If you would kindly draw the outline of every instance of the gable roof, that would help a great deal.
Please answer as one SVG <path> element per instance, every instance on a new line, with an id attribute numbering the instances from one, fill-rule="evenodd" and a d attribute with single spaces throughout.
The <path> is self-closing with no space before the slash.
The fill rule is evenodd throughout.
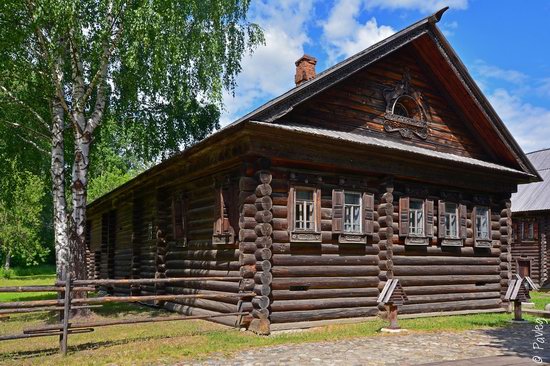
<path id="1" fill-rule="evenodd" d="M 538 171 L 544 181 L 521 185 L 518 188 L 518 192 L 512 195 L 512 205 L 511 207 L 513 212 L 524 212 L 535 211 L 550 210 L 550 149 L 544 149 L 527 154 L 527 156 Z"/>
<path id="2" fill-rule="evenodd" d="M 436 25 L 448 7 L 442 9 L 339 63 L 318 74 L 315 78 L 305 82 L 268 102 L 231 124 L 236 124 L 249 120 L 268 122 L 273 122 L 290 112 L 295 106 L 309 99 L 346 78 L 407 44 L 411 43 L 423 36 L 428 36 L 446 62 L 446 67 L 451 69 L 456 75 L 458 84 L 473 102 L 472 106 L 479 109 L 478 114 L 474 117 L 478 133 L 489 134 L 494 138 L 492 142 L 499 145 L 492 148 L 507 157 L 506 161 L 532 176 L 531 181 L 539 181 L 541 178 L 509 131 L 472 78 L 456 53 Z M 486 119 L 487 125 L 477 125 L 482 123 L 481 119 Z"/>
<path id="3" fill-rule="evenodd" d="M 240 130 L 248 125 L 252 125 L 256 122 L 271 123 L 290 112 L 294 107 L 318 94 L 360 70 L 422 37 L 428 36 L 432 42 L 443 55 L 445 61 L 457 74 L 457 78 L 469 97 L 464 99 L 470 99 L 475 100 L 475 106 L 482 110 L 482 114 L 489 122 L 489 128 L 498 138 L 500 145 L 494 148 L 500 150 L 505 149 L 512 158 L 514 166 L 500 166 L 500 171 L 521 175 L 531 182 L 541 181 L 541 177 L 519 146 L 472 78 L 459 58 L 435 24 L 440 21 L 443 14 L 449 7 L 446 7 L 352 56 L 316 75 L 316 77 L 293 88 L 212 134 L 203 140 L 140 174 L 133 179 L 93 202 L 89 206 L 99 205 L 106 197 L 126 190 L 144 180 L 159 174 L 174 161 L 187 158 L 202 149 L 222 139 L 222 135 Z M 472 159 L 465 164 L 472 164 L 486 168 L 493 169 L 498 165 L 476 159 Z M 390 144 L 377 138 L 381 143 L 386 144 L 386 148 L 401 150 L 400 143 Z M 455 161 L 460 158 L 451 154 L 444 154 L 446 158 Z M 324 134 L 330 133 L 334 135 L 337 131 L 325 130 Z M 489 129 L 482 126 L 477 130 L 483 132 Z M 425 151 L 426 154 L 433 156 L 434 151 Z M 407 144 L 406 149 L 411 152 L 411 146 Z"/>

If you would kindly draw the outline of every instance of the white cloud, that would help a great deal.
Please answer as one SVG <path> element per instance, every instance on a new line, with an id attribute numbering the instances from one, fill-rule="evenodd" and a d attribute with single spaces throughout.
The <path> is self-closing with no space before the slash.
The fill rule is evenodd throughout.
<path id="1" fill-rule="evenodd" d="M 477 75 L 479 79 L 496 79 L 506 81 L 511 83 L 520 85 L 526 82 L 529 77 L 525 74 L 515 70 L 507 69 L 503 69 L 499 67 L 492 65 L 488 64 L 482 60 L 476 60 L 473 65 L 472 69 Z"/>
<path id="2" fill-rule="evenodd" d="M 495 109 L 507 126 L 524 151 L 528 152 L 548 147 L 548 142 L 550 139 L 550 110 L 527 103 L 522 101 L 520 97 L 511 94 L 504 89 L 499 88 L 487 97 Z"/>
<path id="3" fill-rule="evenodd" d="M 326 41 L 325 48 L 329 57 L 328 64 L 332 64 L 336 61 L 342 58 L 348 57 L 392 35 L 396 32 L 392 27 L 384 25 L 378 25 L 376 18 L 373 17 L 364 23 L 361 23 L 358 18 L 363 7 L 363 0 L 338 0 L 333 7 L 327 20 L 321 23 L 323 31 L 323 39 Z"/>
<path id="4" fill-rule="evenodd" d="M 458 23 L 457 21 L 454 21 L 450 22 L 444 22 L 440 23 L 440 28 L 443 33 L 446 37 L 449 37 L 453 36 L 455 32 L 458 27 Z"/>
<path id="5" fill-rule="evenodd" d="M 540 80 L 539 84 L 536 89 L 537 93 L 542 96 L 546 97 L 550 97 L 550 78 L 545 78 L 541 80 Z"/>
<path id="6" fill-rule="evenodd" d="M 309 40 L 307 33 L 307 24 L 312 18 L 313 0 L 285 0 L 274 3 L 267 0 L 252 2 L 251 20 L 257 23 L 263 28 L 266 41 L 266 45 L 260 47 L 251 55 L 245 57 L 241 63 L 242 71 L 237 78 L 237 86 L 234 97 L 226 92 L 224 98 L 225 111 L 222 115 L 220 123 L 224 126 L 250 111 L 252 107 L 267 99 L 276 97 L 294 86 L 295 61 L 304 54 L 304 46 Z"/>
<path id="7" fill-rule="evenodd" d="M 434 12 L 448 5 L 452 9 L 468 9 L 468 0 L 367 0 L 365 1 L 367 9 L 377 8 L 394 10 L 398 9 L 417 10 L 426 13 Z"/>

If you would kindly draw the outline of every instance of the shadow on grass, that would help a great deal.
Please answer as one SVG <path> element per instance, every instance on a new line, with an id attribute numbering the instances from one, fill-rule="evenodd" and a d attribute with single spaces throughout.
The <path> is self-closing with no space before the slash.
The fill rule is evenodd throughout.
<path id="1" fill-rule="evenodd" d="M 69 338 L 68 354 L 84 351 L 89 351 L 98 349 L 148 341 L 151 341 L 167 339 L 178 337 L 173 335 L 157 335 L 153 336 L 146 335 L 129 338 L 129 339 L 108 340 L 100 341 L 92 341 L 75 345 L 70 345 L 70 335 Z M 32 350 L 0 353 L 0 362 L 10 360 L 17 360 L 30 359 L 38 357 L 49 356 L 54 355 L 59 353 L 59 348 L 52 347 L 36 350 Z M 207 333 L 207 331 L 202 332 L 193 332 L 190 336 L 200 335 L 202 333 Z"/>
<path id="2" fill-rule="evenodd" d="M 157 308 L 140 304 L 128 303 L 105 303 L 101 308 L 97 308 L 92 311 L 99 316 L 110 318 L 115 318 L 124 317 L 128 315 L 137 314 L 147 314 L 151 317 L 155 317 L 173 315 L 175 314 L 160 308 Z"/>

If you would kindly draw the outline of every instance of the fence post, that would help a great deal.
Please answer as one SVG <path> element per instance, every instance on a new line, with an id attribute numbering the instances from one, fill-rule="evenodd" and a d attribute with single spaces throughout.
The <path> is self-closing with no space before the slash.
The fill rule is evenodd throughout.
<path id="1" fill-rule="evenodd" d="M 63 276 L 65 282 L 64 301 L 62 320 L 62 333 L 60 336 L 60 352 L 65 356 L 67 353 L 68 331 L 70 313 L 71 291 L 71 280 L 70 271 L 65 268 Z"/>

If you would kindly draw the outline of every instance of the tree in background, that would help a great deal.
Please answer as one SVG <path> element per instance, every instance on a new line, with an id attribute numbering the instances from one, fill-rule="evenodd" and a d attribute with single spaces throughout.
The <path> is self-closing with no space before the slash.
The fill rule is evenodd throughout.
<path id="1" fill-rule="evenodd" d="M 258 26 L 246 21 L 249 0 L 196 1 L 124 0 L 99 1 L 87 0 L 76 2 L 60 0 L 7 0 L 0 3 L 0 99 L 26 110 L 31 119 L 10 123 L 24 126 L 32 136 L 50 138 L 57 269 L 71 264 L 71 270 L 77 278 L 85 278 L 85 222 L 91 145 L 106 117 L 110 115 L 120 128 L 131 132 L 137 139 L 132 142 L 144 156 L 163 155 L 179 150 L 181 146 L 201 139 L 217 127 L 223 89 L 233 90 L 243 54 L 252 51 L 264 38 Z M 66 221 L 67 205 L 65 201 L 65 142 L 71 146 L 71 208 L 70 221 Z M 26 137 L 27 143 L 32 144 L 36 140 Z M 66 140 L 69 129 L 70 141 Z"/>
<path id="2" fill-rule="evenodd" d="M 30 172 L 21 169 L 20 165 L 12 159 L 9 174 L 0 176 L 0 190 L 2 194 L 0 198 L 0 251 L 4 260 L 4 269 L 9 270 L 12 257 L 16 257 L 21 262 L 28 264 L 38 264 L 48 253 L 48 249 L 42 245 L 40 235 L 43 225 L 41 212 L 43 207 L 42 202 L 45 191 L 45 183 L 40 177 Z"/>

